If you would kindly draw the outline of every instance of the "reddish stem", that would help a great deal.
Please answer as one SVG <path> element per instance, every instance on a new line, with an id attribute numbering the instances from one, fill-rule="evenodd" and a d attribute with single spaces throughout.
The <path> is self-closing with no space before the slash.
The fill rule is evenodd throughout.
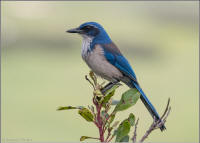
<path id="1" fill-rule="evenodd" d="M 103 126 L 103 131 L 105 134 L 106 129 L 106 125 L 108 121 L 113 114 L 112 112 L 108 117 L 107 119 L 106 117 L 106 120 Z M 107 112 L 106 111 L 106 113 L 107 113 Z"/>
<path id="2" fill-rule="evenodd" d="M 103 123 L 101 117 L 101 109 L 102 107 L 99 103 L 98 105 L 98 101 L 97 103 L 93 98 L 93 101 L 96 107 L 97 115 L 96 120 L 98 121 L 94 121 L 97 123 L 95 123 L 99 130 L 100 140 L 102 142 L 104 142 L 104 138 Z"/>
<path id="3" fill-rule="evenodd" d="M 107 143 L 108 141 L 108 140 L 111 134 L 111 131 L 109 129 L 108 134 L 106 140 Z"/>
<path id="4" fill-rule="evenodd" d="M 101 117 L 101 106 L 99 105 L 95 106 L 97 107 L 97 120 L 99 125 L 98 128 L 99 128 L 100 140 L 102 142 L 104 142 L 104 136 L 103 127 L 103 123 Z"/>
<path id="5" fill-rule="evenodd" d="M 113 138 L 115 136 L 112 136 L 107 142 L 109 143 Z"/>

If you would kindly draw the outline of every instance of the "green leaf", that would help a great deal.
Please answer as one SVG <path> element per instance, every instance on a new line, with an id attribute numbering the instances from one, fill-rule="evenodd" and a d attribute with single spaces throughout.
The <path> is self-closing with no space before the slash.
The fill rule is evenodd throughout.
<path id="1" fill-rule="evenodd" d="M 86 139 L 91 138 L 86 136 L 81 136 L 80 141 L 84 141 Z"/>
<path id="2" fill-rule="evenodd" d="M 110 127 L 110 124 L 114 121 L 115 115 L 116 114 L 111 114 L 109 119 L 108 122 L 108 127 Z"/>
<path id="3" fill-rule="evenodd" d="M 94 121 L 94 117 L 90 110 L 86 108 L 83 108 L 78 111 L 78 112 L 85 120 L 89 122 L 93 122 Z"/>
<path id="4" fill-rule="evenodd" d="M 114 95 L 115 91 L 114 89 L 113 91 L 106 95 L 106 97 L 105 95 L 103 100 L 102 103 L 103 107 L 106 107 L 106 102 L 107 104 L 113 95 Z"/>
<path id="5" fill-rule="evenodd" d="M 125 119 L 119 126 L 115 133 L 116 134 L 116 138 L 115 142 L 119 142 L 126 136 L 127 136 L 130 131 L 131 124 L 130 123 L 128 119 Z"/>
<path id="6" fill-rule="evenodd" d="M 109 114 L 107 113 L 103 110 L 101 113 L 101 116 L 104 123 L 106 122 L 109 117 Z"/>
<path id="7" fill-rule="evenodd" d="M 122 84 L 115 84 L 111 89 L 107 90 L 103 99 L 102 103 L 103 107 L 106 107 L 106 105 L 114 94 L 116 89 Z"/>
<path id="8" fill-rule="evenodd" d="M 93 81 L 96 86 L 97 83 L 97 79 L 94 73 L 95 72 L 90 71 L 90 73 L 89 74 Z"/>
<path id="9" fill-rule="evenodd" d="M 130 113 L 130 114 L 128 119 L 132 127 L 133 125 L 134 127 L 135 121 L 135 117 L 133 113 Z"/>
<path id="10" fill-rule="evenodd" d="M 99 139 L 97 138 L 86 136 L 81 136 L 80 141 L 84 141 L 86 139 Z"/>
<path id="11" fill-rule="evenodd" d="M 57 109 L 58 110 L 64 110 L 77 109 L 81 109 L 85 107 L 81 106 L 75 107 L 71 106 L 62 106 Z"/>
<path id="12" fill-rule="evenodd" d="M 136 104 L 136 103 L 140 96 L 140 94 L 136 88 L 131 88 L 133 89 L 130 89 L 124 93 L 123 94 L 120 101 L 116 106 L 114 110 L 114 112 L 121 111 L 122 111 L 129 108 L 130 107 Z"/>
<path id="13" fill-rule="evenodd" d="M 116 90 L 121 84 L 119 83 L 120 84 L 115 84 L 113 87 L 106 91 L 105 96 L 106 96 Z"/>
<path id="14" fill-rule="evenodd" d="M 94 90 L 93 94 L 95 95 L 95 100 L 99 103 L 101 104 L 104 98 L 104 96 L 99 89 L 98 90 Z"/>
<path id="15" fill-rule="evenodd" d="M 118 142 L 129 142 L 129 135 L 125 136 Z"/>

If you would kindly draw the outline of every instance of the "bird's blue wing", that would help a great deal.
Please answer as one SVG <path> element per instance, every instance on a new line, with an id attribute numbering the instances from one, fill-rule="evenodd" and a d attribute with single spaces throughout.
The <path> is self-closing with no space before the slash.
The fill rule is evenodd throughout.
<path id="1" fill-rule="evenodd" d="M 118 69 L 126 76 L 130 78 L 132 80 L 131 85 L 132 88 L 137 88 L 140 93 L 141 93 L 141 97 L 140 97 L 142 101 L 154 119 L 155 118 L 157 119 L 155 120 L 160 120 L 159 114 L 158 114 L 156 110 L 147 97 L 140 86 L 139 85 L 136 78 L 135 74 L 126 58 L 122 55 L 118 48 L 112 43 L 110 44 L 106 44 L 102 45 L 102 46 L 104 50 L 104 54 L 107 60 Z M 161 131 L 162 131 L 167 128 L 163 125 L 160 127 Z"/>
<path id="2" fill-rule="evenodd" d="M 136 75 L 135 74 L 126 58 L 122 55 L 118 48 L 116 47 L 114 43 L 110 43 L 112 44 L 105 44 L 100 46 L 102 46 L 104 50 L 104 54 L 107 60 L 118 69 L 125 75 L 127 76 L 137 83 Z"/>

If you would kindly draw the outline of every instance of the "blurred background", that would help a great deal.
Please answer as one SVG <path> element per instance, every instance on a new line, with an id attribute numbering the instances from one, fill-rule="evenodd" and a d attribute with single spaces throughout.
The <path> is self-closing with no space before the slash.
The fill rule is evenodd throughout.
<path id="1" fill-rule="evenodd" d="M 152 133 L 147 141 L 152 142 L 198 142 L 199 126 L 199 102 L 198 94 L 199 64 L 198 60 L 199 47 L 198 43 L 199 35 L 198 23 L 199 19 L 198 10 L 198 1 L 162 2 L 157 1 L 151 2 L 128 1 L 124 2 L 115 1 L 77 2 L 68 1 L 62 2 L 7 2 L 3 1 L 1 6 L 2 52 L 1 58 L 2 74 L 2 88 L 1 95 L 2 101 L 1 105 L 2 109 L 2 141 L 10 141 L 14 140 L 20 142 L 24 141 L 41 142 L 78 142 L 81 135 L 97 137 L 98 131 L 92 123 L 88 123 L 78 115 L 76 110 L 64 111 L 56 111 L 57 107 L 61 106 L 70 105 L 76 106 L 81 105 L 87 106 L 92 104 L 92 88 L 84 78 L 89 71 L 89 69 L 80 56 L 82 38 L 80 36 L 67 33 L 64 31 L 78 26 L 84 22 L 91 21 L 96 21 L 103 25 L 113 40 L 130 62 L 135 71 L 140 84 L 160 114 L 164 112 L 169 96 L 171 100 L 172 111 L 166 124 L 167 130 L 162 133 L 158 130 Z M 125 112 L 121 112 L 117 115 L 117 119 L 121 120 L 127 117 L 131 111 L 140 119 L 138 127 L 138 138 L 142 136 L 152 122 L 152 118 L 140 100 L 136 105 Z M 129 88 L 125 86 L 121 86 L 117 91 L 114 99 L 120 99 L 121 94 Z"/>

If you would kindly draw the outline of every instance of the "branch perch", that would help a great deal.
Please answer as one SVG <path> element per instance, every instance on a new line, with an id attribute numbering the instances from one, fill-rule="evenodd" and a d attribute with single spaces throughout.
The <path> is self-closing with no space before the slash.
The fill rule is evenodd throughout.
<path id="1" fill-rule="evenodd" d="M 152 124 L 151 124 L 149 128 L 140 140 L 139 143 L 145 142 L 143 141 L 148 138 L 148 137 L 152 132 L 153 131 L 160 128 L 162 126 L 166 123 L 167 117 L 168 117 L 171 110 L 171 106 L 169 106 L 170 101 L 170 97 L 168 100 L 168 102 L 166 108 L 162 116 L 161 115 L 161 120 L 156 120 L 155 116 Z M 133 143 L 137 142 L 136 141 L 136 136 L 135 138 L 136 134 L 136 129 L 134 132 L 134 136 L 132 140 L 133 140 Z"/>
<path id="2" fill-rule="evenodd" d="M 123 111 L 135 105 L 138 100 L 139 100 L 140 96 L 139 91 L 135 88 L 131 88 L 126 91 L 122 94 L 121 99 L 117 103 L 113 104 L 113 97 L 117 88 L 121 85 L 118 81 L 114 82 L 111 82 L 104 86 L 105 82 L 101 83 L 101 84 L 97 82 L 98 80 L 96 75 L 91 71 L 88 77 L 86 74 L 85 79 L 89 82 L 93 89 L 93 95 L 92 97 L 93 105 L 88 105 L 87 107 L 83 106 L 61 106 L 56 110 L 78 110 L 78 113 L 85 121 L 93 123 L 97 128 L 99 133 L 98 137 L 85 136 L 81 136 L 80 141 L 83 141 L 87 139 L 93 139 L 98 140 L 103 143 L 110 143 L 115 137 L 115 142 L 129 142 L 130 138 L 129 135 L 132 126 L 134 129 L 132 140 L 133 143 L 136 143 L 137 139 L 137 130 L 139 121 L 139 117 L 136 121 L 135 115 L 131 112 L 128 117 L 121 121 L 115 119 L 116 115 L 119 111 Z M 153 123 L 151 124 L 149 128 L 142 137 L 139 141 L 141 143 L 155 130 L 163 126 L 164 125 L 171 110 L 170 105 L 169 107 L 170 99 L 169 99 L 165 110 L 159 121 L 154 117 Z M 115 106 L 113 110 L 111 106 Z"/>
<path id="3" fill-rule="evenodd" d="M 139 118 L 138 118 L 135 125 L 134 134 L 132 139 L 133 143 L 136 143 L 137 135 L 137 127 L 139 120 Z"/>

